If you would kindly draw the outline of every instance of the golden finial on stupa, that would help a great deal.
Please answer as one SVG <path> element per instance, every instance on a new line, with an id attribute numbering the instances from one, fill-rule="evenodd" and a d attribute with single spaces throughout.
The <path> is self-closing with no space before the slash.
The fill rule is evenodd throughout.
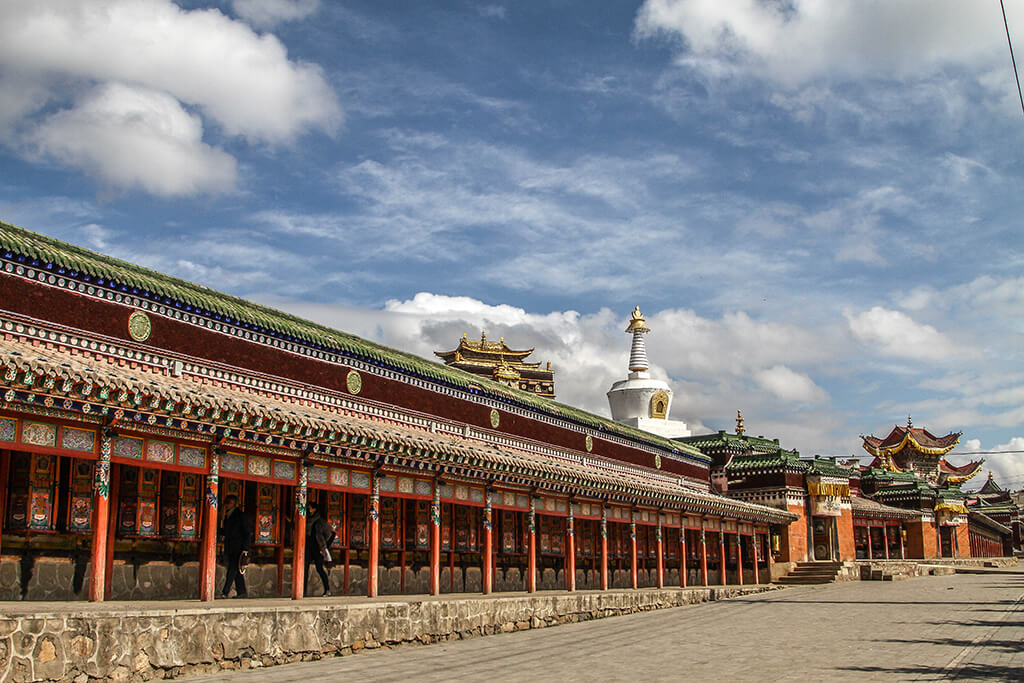
<path id="1" fill-rule="evenodd" d="M 631 315 L 631 320 L 629 325 L 626 330 L 626 332 L 634 332 L 636 331 L 647 332 L 651 329 L 647 326 L 644 315 L 641 312 L 638 305 L 637 305 Z"/>
<path id="2" fill-rule="evenodd" d="M 907 425 L 908 429 L 913 427 L 912 417 L 908 414 L 908 418 Z"/>
<path id="3" fill-rule="evenodd" d="M 736 434 L 742 436 L 745 434 L 744 422 L 741 411 L 737 409 L 736 428 Z"/>

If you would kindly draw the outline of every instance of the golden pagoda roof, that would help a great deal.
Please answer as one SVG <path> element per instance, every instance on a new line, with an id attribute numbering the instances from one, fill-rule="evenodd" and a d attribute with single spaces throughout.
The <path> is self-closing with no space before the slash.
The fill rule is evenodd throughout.
<path id="1" fill-rule="evenodd" d="M 925 429 L 912 427 L 912 423 L 905 427 L 896 425 L 889 435 L 883 439 L 872 436 L 862 436 L 864 449 L 873 455 L 884 458 L 900 452 L 909 447 L 927 455 L 944 455 L 953 449 L 958 443 L 962 432 L 951 433 L 941 437 L 937 437 Z"/>

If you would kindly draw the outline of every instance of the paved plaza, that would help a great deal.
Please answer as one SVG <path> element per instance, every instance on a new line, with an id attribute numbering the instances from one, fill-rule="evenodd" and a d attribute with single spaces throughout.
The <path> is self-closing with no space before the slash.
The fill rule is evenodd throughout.
<path id="1" fill-rule="evenodd" d="M 894 582 L 856 582 L 791 588 L 727 601 L 419 647 L 412 646 L 252 671 L 191 679 L 197 681 L 283 682 L 320 680 L 423 681 L 663 681 L 688 679 L 713 680 L 1024 680 L 1024 574 L 985 574 L 930 577 Z"/>

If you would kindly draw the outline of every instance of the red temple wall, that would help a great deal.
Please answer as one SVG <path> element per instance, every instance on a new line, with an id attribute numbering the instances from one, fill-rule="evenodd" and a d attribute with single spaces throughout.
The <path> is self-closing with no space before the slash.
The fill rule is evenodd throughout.
<path id="1" fill-rule="evenodd" d="M 856 559 L 856 554 L 852 510 L 845 508 L 841 512 L 841 516 L 836 521 L 838 547 L 840 560 L 846 561 Z"/>
<path id="2" fill-rule="evenodd" d="M 966 558 L 972 557 L 970 544 L 969 525 L 966 523 L 955 526 L 955 530 L 958 547 L 959 557 Z"/>
<path id="3" fill-rule="evenodd" d="M 345 393 L 346 367 L 299 355 L 157 315 L 151 314 L 152 332 L 145 346 L 212 361 Z M 0 273 L 0 297 L 4 308 L 13 312 L 104 335 L 134 344 L 128 333 L 127 320 L 134 307 L 93 298 Z M 490 407 L 402 382 L 364 373 L 360 397 L 440 417 L 490 428 Z M 584 451 L 584 433 L 501 410 L 500 431 L 579 451 Z M 651 468 L 655 468 L 655 454 L 595 437 L 594 454 Z M 675 461 L 663 455 L 660 469 L 708 482 L 709 466 Z"/>
<path id="4" fill-rule="evenodd" d="M 807 561 L 809 544 L 807 536 L 808 532 L 806 514 L 804 505 L 788 505 L 787 508 L 789 512 L 799 515 L 799 519 L 789 524 L 786 531 L 782 534 L 780 548 L 780 562 L 788 562 Z"/>
<path id="5" fill-rule="evenodd" d="M 908 521 L 906 525 L 907 535 L 905 548 L 908 558 L 917 559 L 932 559 L 939 557 L 936 536 L 936 528 L 934 522 L 926 522 Z"/>

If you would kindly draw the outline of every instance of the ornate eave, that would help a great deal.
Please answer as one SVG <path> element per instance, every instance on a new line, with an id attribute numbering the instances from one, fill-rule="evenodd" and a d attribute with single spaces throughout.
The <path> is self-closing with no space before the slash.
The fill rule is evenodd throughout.
<path id="1" fill-rule="evenodd" d="M 498 482 L 510 485 L 626 503 L 679 507 L 691 512 L 734 515 L 738 518 L 784 524 L 796 517 L 769 507 L 735 501 L 693 488 L 676 477 L 592 455 L 556 457 L 476 441 L 457 434 L 442 435 L 417 425 L 360 416 L 341 406 L 314 399 L 307 387 L 289 396 L 269 390 L 262 380 L 243 385 L 196 373 L 170 374 L 167 367 L 138 359 L 124 363 L 87 345 L 84 350 L 8 333 L 0 341 L 0 407 L 15 412 L 48 411 L 95 422 L 98 414 L 108 430 L 166 429 L 182 437 L 216 443 L 227 439 L 251 448 L 274 448 L 298 458 L 328 462 L 360 462 L 368 466 L 384 465 Z"/>

